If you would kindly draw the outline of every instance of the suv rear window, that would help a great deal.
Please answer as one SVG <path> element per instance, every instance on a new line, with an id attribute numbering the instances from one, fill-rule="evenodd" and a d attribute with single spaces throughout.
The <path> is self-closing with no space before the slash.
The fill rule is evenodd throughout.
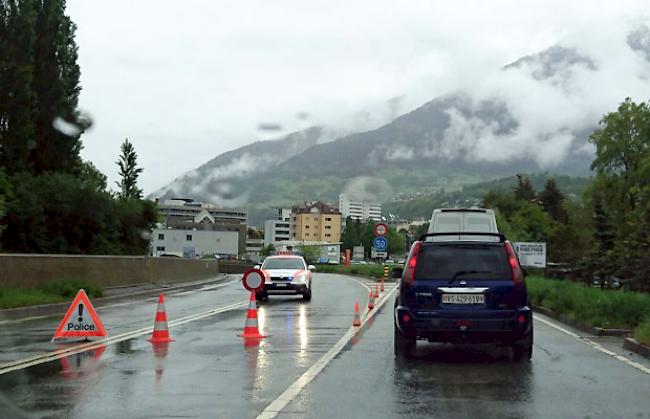
<path id="1" fill-rule="evenodd" d="M 452 244 L 440 244 L 423 246 L 418 257 L 415 273 L 415 280 L 451 280 L 456 273 L 463 271 L 477 271 L 477 273 L 470 273 L 462 275 L 461 279 L 511 280 L 511 274 L 505 250 L 502 245 L 468 244 L 454 243 Z"/>

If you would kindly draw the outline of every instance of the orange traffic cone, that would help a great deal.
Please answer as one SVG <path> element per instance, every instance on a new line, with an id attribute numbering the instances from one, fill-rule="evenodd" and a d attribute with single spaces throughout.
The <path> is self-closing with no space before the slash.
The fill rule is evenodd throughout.
<path id="1" fill-rule="evenodd" d="M 379 290 L 378 285 L 379 284 L 375 283 L 374 290 L 374 298 L 377 299 L 379 298 Z"/>
<path id="2" fill-rule="evenodd" d="M 357 301 L 355 302 L 354 313 L 354 317 L 352 325 L 355 326 L 361 326 L 361 321 L 359 307 L 359 302 Z"/>
<path id="3" fill-rule="evenodd" d="M 383 292 L 385 291 L 384 284 L 384 277 L 382 277 L 381 282 L 381 284 L 380 291 Z"/>
<path id="4" fill-rule="evenodd" d="M 161 293 L 159 296 L 157 309 L 154 326 L 153 332 L 151 337 L 149 340 L 150 342 L 155 344 L 160 343 L 164 343 L 173 341 L 170 336 L 168 327 L 167 320 L 166 312 L 164 302 L 164 295 Z"/>
<path id="5" fill-rule="evenodd" d="M 371 310 L 374 308 L 375 302 L 375 298 L 372 289 L 370 291 L 368 305 L 368 309 Z"/>
<path id="6" fill-rule="evenodd" d="M 249 305 L 247 312 L 247 316 L 244 329 L 243 334 L 240 336 L 246 339 L 259 339 L 267 337 L 262 335 L 261 335 L 259 331 L 258 323 L 257 308 L 256 303 L 255 292 L 251 292 L 251 295 Z"/>

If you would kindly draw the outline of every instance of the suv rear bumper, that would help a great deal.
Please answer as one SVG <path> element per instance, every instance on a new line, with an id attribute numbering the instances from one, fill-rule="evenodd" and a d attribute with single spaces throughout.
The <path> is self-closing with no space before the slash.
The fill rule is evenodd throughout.
<path id="1" fill-rule="evenodd" d="M 524 307 L 514 310 L 509 310 L 505 312 L 485 311 L 474 313 L 468 312 L 457 315 L 452 313 L 431 311 L 416 315 L 405 306 L 396 306 L 395 311 L 395 325 L 404 336 L 413 337 L 420 339 L 425 339 L 433 342 L 470 343 L 513 343 L 529 336 L 532 329 L 532 312 L 529 307 Z"/>

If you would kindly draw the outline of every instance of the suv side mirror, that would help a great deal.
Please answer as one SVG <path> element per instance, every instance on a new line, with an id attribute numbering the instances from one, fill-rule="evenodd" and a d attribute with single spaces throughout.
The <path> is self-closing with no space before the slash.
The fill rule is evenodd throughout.
<path id="1" fill-rule="evenodd" d="M 391 277 L 394 278 L 401 278 L 403 273 L 404 268 L 402 267 L 394 267 L 392 268 Z"/>
<path id="2" fill-rule="evenodd" d="M 307 269 L 310 271 L 312 271 L 316 270 L 316 267 L 313 265 L 308 265 Z"/>
<path id="3" fill-rule="evenodd" d="M 254 269 L 260 269 L 261 266 L 260 265 L 256 265 L 255 264 Z"/>

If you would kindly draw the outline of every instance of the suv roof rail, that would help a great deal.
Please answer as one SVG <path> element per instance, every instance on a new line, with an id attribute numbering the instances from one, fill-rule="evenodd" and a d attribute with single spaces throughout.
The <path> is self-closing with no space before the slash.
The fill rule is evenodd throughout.
<path id="1" fill-rule="evenodd" d="M 487 208 L 477 207 L 455 207 L 453 208 L 438 208 L 433 211 L 448 212 L 475 212 L 486 213 L 492 209 Z"/>
<path id="2" fill-rule="evenodd" d="M 475 236 L 498 237 L 500 240 L 500 242 L 504 242 L 508 239 L 501 233 L 487 232 L 438 232 L 436 233 L 427 233 L 420 236 L 419 241 L 424 241 L 427 237 L 448 236 L 459 236 L 463 235 L 468 236 Z"/>

